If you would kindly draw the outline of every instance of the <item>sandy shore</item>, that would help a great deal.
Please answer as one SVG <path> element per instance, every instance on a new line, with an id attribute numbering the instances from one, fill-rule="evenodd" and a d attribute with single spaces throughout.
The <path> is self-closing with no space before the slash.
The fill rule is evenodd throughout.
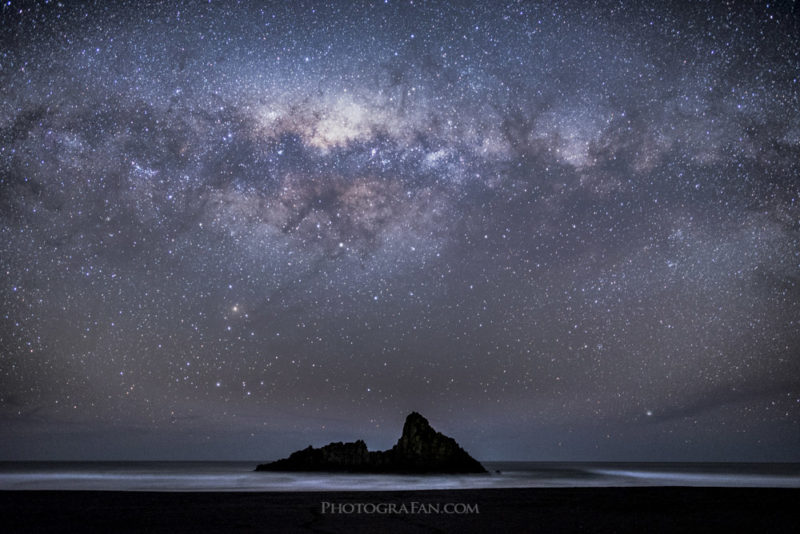
<path id="1" fill-rule="evenodd" d="M 800 489 L 676 488 L 572 488 L 568 489 L 510 489 L 392 492 L 227 493 L 191 493 L 47 491 L 0 491 L 0 509 L 3 532 L 329 532 L 489 532 L 500 529 L 510 532 L 635 532 L 649 534 L 660 532 L 762 532 L 767 533 L 796 532 L 800 521 Z"/>

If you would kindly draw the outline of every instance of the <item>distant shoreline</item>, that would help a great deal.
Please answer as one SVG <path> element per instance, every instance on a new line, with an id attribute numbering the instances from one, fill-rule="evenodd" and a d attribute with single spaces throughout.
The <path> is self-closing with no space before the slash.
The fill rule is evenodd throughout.
<path id="1" fill-rule="evenodd" d="M 506 488 L 661 487 L 800 488 L 800 464 L 683 464 L 487 462 L 488 474 L 430 474 L 420 475 L 308 472 L 254 472 L 251 462 L 18 462 L 0 464 L 0 491 L 136 491 L 205 492 L 249 491 L 258 493 L 269 492 L 284 492 L 406 491 Z"/>
<path id="2" fill-rule="evenodd" d="M 346 532 L 379 530 L 383 532 L 484 532 L 503 527 L 516 531 L 549 532 L 574 531 L 597 532 L 751 532 L 765 529 L 771 533 L 794 532 L 800 519 L 800 489 L 763 488 L 630 487 L 626 488 L 564 488 L 392 491 L 303 492 L 163 492 L 93 491 L 0 491 L 0 512 L 4 516 L 3 529 L 9 532 L 242 532 L 301 531 Z"/>

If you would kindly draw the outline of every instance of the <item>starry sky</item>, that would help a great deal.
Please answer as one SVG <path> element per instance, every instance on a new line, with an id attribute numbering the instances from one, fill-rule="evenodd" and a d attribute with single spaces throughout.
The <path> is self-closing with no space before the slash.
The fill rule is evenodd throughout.
<path id="1" fill-rule="evenodd" d="M 363 437 L 372 451 L 393 445 L 407 413 L 416 409 L 480 460 L 575 460 L 800 461 L 800 55 L 798 6 L 791 2 L 474 2 L 375 1 L 371 2 L 7 2 L 0 14 L 0 459 L 275 459 L 301 447 Z"/>

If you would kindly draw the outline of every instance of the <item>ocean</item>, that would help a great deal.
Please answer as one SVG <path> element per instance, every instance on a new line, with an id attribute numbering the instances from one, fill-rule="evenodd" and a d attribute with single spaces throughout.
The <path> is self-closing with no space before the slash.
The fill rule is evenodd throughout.
<path id="1" fill-rule="evenodd" d="M 706 463 L 611 463 L 483 462 L 490 475 L 395 475 L 253 472 L 257 462 L 0 462 L 0 490 L 93 490 L 116 491 L 268 491 L 287 492 L 310 491 L 373 491 L 506 488 L 611 487 L 658 486 L 800 488 L 800 464 Z"/>

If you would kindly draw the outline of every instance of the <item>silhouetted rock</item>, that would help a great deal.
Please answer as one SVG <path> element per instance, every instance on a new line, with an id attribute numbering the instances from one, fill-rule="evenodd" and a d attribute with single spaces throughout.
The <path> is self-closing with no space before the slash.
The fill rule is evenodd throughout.
<path id="1" fill-rule="evenodd" d="M 268 464 L 259 465 L 256 470 L 295 471 L 317 471 L 326 470 L 359 471 L 364 466 L 369 464 L 369 453 L 363 440 L 348 443 L 336 442 L 316 449 L 311 446 L 293 453 L 287 458 Z"/>
<path id="2" fill-rule="evenodd" d="M 368 451 L 365 442 L 361 440 L 349 443 L 335 442 L 320 448 L 309 447 L 292 453 L 289 457 L 272 463 L 258 465 L 255 471 L 337 471 L 375 473 L 486 473 L 484 467 L 459 446 L 454 439 L 435 431 L 424 417 L 413 411 L 406 419 L 402 435 L 395 446 L 386 451 Z"/>

